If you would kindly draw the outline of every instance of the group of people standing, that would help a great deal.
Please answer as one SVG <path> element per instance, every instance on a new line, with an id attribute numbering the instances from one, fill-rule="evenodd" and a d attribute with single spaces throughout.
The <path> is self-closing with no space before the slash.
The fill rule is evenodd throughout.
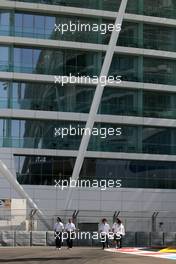
<path id="1" fill-rule="evenodd" d="M 111 238 L 113 235 L 113 240 L 114 240 L 116 244 L 116 248 L 121 248 L 122 246 L 122 239 L 124 235 L 125 237 L 125 230 L 124 226 L 119 218 L 117 218 L 115 223 L 113 225 L 111 229 L 108 223 L 106 218 L 103 218 L 101 223 L 99 227 L 99 232 L 101 235 L 102 249 L 105 249 L 106 246 L 109 247 L 110 234 L 111 232 Z M 75 233 L 76 229 L 75 224 L 74 224 L 72 219 L 70 218 L 64 228 L 64 225 L 59 217 L 58 217 L 54 227 L 55 240 L 56 248 L 60 250 L 62 246 L 63 242 L 63 235 L 62 237 L 63 232 L 66 232 L 67 236 L 66 240 L 67 244 L 67 248 L 70 249 L 73 247 L 73 234 Z"/>
<path id="2" fill-rule="evenodd" d="M 102 248 L 104 249 L 106 245 L 108 249 L 109 247 L 109 235 L 112 230 L 113 236 L 113 238 L 116 244 L 116 248 L 121 248 L 122 246 L 122 237 L 125 236 L 125 230 L 124 226 L 119 218 L 117 218 L 115 223 L 113 225 L 111 230 L 110 226 L 107 222 L 106 218 L 104 218 L 103 217 L 102 222 L 99 228 L 100 233 L 102 233 L 105 238 L 103 242 L 102 243 Z"/>
<path id="3" fill-rule="evenodd" d="M 62 235 L 63 231 L 66 231 L 67 233 L 67 240 L 66 238 L 67 244 L 67 248 L 70 249 L 73 247 L 73 242 L 72 235 L 76 230 L 75 224 L 73 222 L 71 218 L 69 219 L 68 223 L 67 223 L 64 228 L 64 225 L 59 217 L 58 216 L 57 221 L 54 226 L 54 230 L 55 240 L 56 247 L 59 251 L 61 249 L 62 243 Z"/>

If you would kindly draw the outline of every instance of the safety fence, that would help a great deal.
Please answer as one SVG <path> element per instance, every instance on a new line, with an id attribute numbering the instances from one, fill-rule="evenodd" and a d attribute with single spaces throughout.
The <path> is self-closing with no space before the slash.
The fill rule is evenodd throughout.
<path id="1" fill-rule="evenodd" d="M 53 231 L 44 232 L 46 231 L 35 231 L 31 232 L 23 231 L 0 231 L 0 246 L 9 246 L 13 247 L 22 246 L 55 246 L 55 238 Z M 160 232 L 126 232 L 126 234 L 123 238 L 122 243 L 123 247 L 172 247 L 176 246 L 176 232 L 166 232 L 168 233 Z M 75 236 L 73 240 L 74 246 L 88 246 L 92 247 L 101 246 L 101 240 L 95 237 L 95 232 L 82 232 L 80 237 L 80 233 Z M 114 243 L 113 239 L 110 239 L 110 247 L 114 247 Z M 63 245 L 66 245 L 66 236 L 63 236 Z"/>
<path id="2" fill-rule="evenodd" d="M 98 210 L 94 211 L 86 210 L 64 211 L 59 210 L 57 211 L 46 209 L 48 210 L 43 210 L 44 214 L 42 219 L 37 213 L 37 210 L 32 209 L 28 210 L 22 210 L 18 209 L 12 210 L 7 210 L 3 209 L 5 210 L 0 210 L 0 231 L 15 231 L 13 232 L 22 231 L 52 231 L 57 218 L 57 216 L 61 218 L 64 225 L 67 223 L 69 218 L 72 218 L 76 226 L 76 228 L 82 231 L 98 231 L 102 218 L 106 218 L 111 228 L 117 217 L 121 219 L 124 225 L 127 232 L 162 232 L 167 233 L 176 232 L 176 212 L 163 211 L 157 212 L 153 211 L 140 211 L 136 212 L 128 211 L 100 211 Z"/>

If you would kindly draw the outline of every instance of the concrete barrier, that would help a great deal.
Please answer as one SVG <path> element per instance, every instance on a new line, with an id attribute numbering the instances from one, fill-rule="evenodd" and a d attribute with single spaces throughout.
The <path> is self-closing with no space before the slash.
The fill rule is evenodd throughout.
<path id="1" fill-rule="evenodd" d="M 31 232 L 23 231 L 0 231 L 0 246 L 55 246 L 54 232 L 52 231 L 44 232 L 46 231 L 35 231 Z M 159 232 L 151 232 L 153 233 L 145 232 L 126 232 L 126 234 L 122 241 L 122 245 L 126 247 L 131 247 L 162 246 L 176 246 L 176 232 L 165 232 L 167 233 Z M 101 247 L 102 245 L 100 239 L 94 239 L 97 238 L 93 236 L 93 233 L 91 234 L 89 239 L 88 231 L 83 237 L 77 237 L 73 241 L 74 246 L 86 246 Z M 110 240 L 109 243 L 111 247 L 115 247 L 113 240 Z M 64 241 L 64 246 L 66 246 L 66 238 Z"/>
<path id="2" fill-rule="evenodd" d="M 126 247 L 135 247 L 136 245 L 136 233 L 134 232 L 126 232 L 125 236 L 122 238 L 122 245 Z"/>
<path id="3" fill-rule="evenodd" d="M 151 246 L 163 246 L 164 244 L 164 236 L 163 232 L 152 232 L 151 235 Z"/>
<path id="4" fill-rule="evenodd" d="M 1 239 L 0 244 L 3 246 L 15 246 L 15 235 L 14 231 L 2 231 L 1 234 Z"/>
<path id="5" fill-rule="evenodd" d="M 32 243 L 31 241 L 32 246 L 46 246 L 46 232 L 44 231 L 35 231 L 31 232 L 32 234 Z"/>
<path id="6" fill-rule="evenodd" d="M 15 245 L 18 246 L 31 246 L 31 233 L 26 231 L 19 231 L 15 233 L 15 239 L 16 237 L 15 241 Z"/>
<path id="7" fill-rule="evenodd" d="M 147 232 L 136 232 L 136 246 L 139 247 L 146 247 L 150 245 L 150 234 Z"/>
<path id="8" fill-rule="evenodd" d="M 55 240 L 54 235 L 54 231 L 48 231 L 46 234 L 46 245 L 49 246 L 55 246 Z"/>
<path id="9" fill-rule="evenodd" d="M 164 234 L 164 246 L 168 247 L 171 246 L 176 246 L 176 232 L 167 232 L 165 233 Z"/>
<path id="10" fill-rule="evenodd" d="M 92 233 L 87 231 L 81 231 L 81 232 L 77 234 L 78 236 L 79 234 L 79 238 L 77 235 L 77 237 L 76 241 L 73 242 L 77 242 L 77 246 L 92 246 Z"/>
<path id="11" fill-rule="evenodd" d="M 2 246 L 2 231 L 0 231 L 0 246 Z"/>

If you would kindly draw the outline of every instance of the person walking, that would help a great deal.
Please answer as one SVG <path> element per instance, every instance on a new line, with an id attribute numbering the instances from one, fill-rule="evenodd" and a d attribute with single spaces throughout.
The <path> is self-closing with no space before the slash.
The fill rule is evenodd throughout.
<path id="1" fill-rule="evenodd" d="M 107 224 L 107 220 L 108 219 L 104 218 L 103 217 L 102 222 L 100 225 L 99 230 L 101 234 L 102 249 L 106 248 L 105 247 L 106 245 L 108 249 L 109 247 L 109 237 L 110 227 L 108 223 Z"/>
<path id="2" fill-rule="evenodd" d="M 112 231 L 114 234 L 114 239 L 116 243 L 116 248 L 122 248 L 122 237 L 125 236 L 125 230 L 124 225 L 123 225 L 121 220 L 118 218 L 117 218 L 115 223 L 114 223 L 112 227 Z"/>
<path id="3" fill-rule="evenodd" d="M 57 221 L 54 226 L 54 231 L 55 241 L 56 249 L 60 250 L 62 245 L 62 233 L 64 229 L 64 226 L 62 222 L 60 217 L 57 217 Z"/>
<path id="4" fill-rule="evenodd" d="M 70 218 L 68 222 L 65 226 L 65 230 L 67 233 L 67 248 L 70 249 L 73 247 L 73 239 L 74 239 L 73 235 L 76 229 L 75 224 L 74 224 L 72 219 Z"/>

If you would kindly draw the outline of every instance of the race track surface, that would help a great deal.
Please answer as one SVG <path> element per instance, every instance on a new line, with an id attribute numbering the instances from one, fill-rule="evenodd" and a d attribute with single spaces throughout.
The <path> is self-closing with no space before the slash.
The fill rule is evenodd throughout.
<path id="1" fill-rule="evenodd" d="M 0 263 L 23 264 L 23 263 L 28 264 L 35 264 L 39 263 L 44 264 L 65 264 L 109 264 L 151 264 L 170 264 L 174 262 L 171 260 L 141 256 L 132 255 L 128 254 L 124 254 L 117 252 L 111 252 L 105 251 L 99 248 L 74 248 L 70 250 L 63 248 L 59 251 L 52 247 L 41 247 L 23 248 L 0 248 Z"/>

